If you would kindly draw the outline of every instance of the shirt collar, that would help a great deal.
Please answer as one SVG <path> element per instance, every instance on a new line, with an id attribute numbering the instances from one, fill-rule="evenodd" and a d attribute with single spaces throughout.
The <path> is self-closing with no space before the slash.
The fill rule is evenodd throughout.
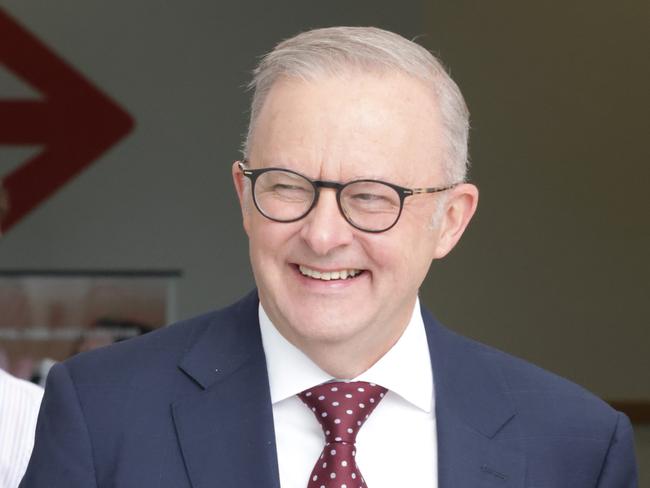
<path id="1" fill-rule="evenodd" d="M 418 299 L 417 298 L 411 318 L 404 332 L 393 347 L 369 369 L 357 377 L 353 381 L 365 381 L 378 384 L 397 394 L 420 409 L 429 412 L 433 412 L 433 380 L 430 355 L 425 330 Z M 316 385 L 336 379 L 324 371 L 300 350 L 284 338 L 276 329 L 260 303 L 259 308 L 259 318 L 263 347 L 265 351 L 272 403 L 275 404 Z"/>

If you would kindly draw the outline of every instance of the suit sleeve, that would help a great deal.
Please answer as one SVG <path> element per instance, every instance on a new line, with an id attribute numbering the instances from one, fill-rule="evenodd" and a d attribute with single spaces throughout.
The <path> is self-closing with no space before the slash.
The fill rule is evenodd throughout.
<path id="1" fill-rule="evenodd" d="M 97 488 L 91 442 L 75 386 L 66 364 L 57 364 L 51 370 L 48 376 L 44 397 L 37 423 L 34 449 L 25 475 L 19 488 Z"/>
<path id="2" fill-rule="evenodd" d="M 638 477 L 634 446 L 634 436 L 632 427 L 628 418 L 623 414 L 619 412 L 616 428 L 612 436 L 606 457 L 602 467 L 597 488 L 638 488 Z"/>

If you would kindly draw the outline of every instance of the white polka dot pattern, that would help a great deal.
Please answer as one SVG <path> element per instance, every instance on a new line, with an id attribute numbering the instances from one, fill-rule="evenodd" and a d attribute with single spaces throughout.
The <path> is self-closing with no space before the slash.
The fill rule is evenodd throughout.
<path id="1" fill-rule="evenodd" d="M 357 432 L 388 390 L 380 386 L 365 382 L 333 382 L 321 385 L 302 392 L 298 396 L 312 411 L 322 426 L 325 437 L 325 447 L 312 472 L 307 488 L 367 488 L 355 461 L 356 449 L 355 445 Z"/>

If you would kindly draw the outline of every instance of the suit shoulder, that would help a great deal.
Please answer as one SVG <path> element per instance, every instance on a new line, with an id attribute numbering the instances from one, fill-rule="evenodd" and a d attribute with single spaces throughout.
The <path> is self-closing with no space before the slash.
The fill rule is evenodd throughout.
<path id="1" fill-rule="evenodd" d="M 521 358 L 488 346 L 481 345 L 485 354 L 489 357 L 498 365 L 510 392 L 514 394 L 542 394 L 547 393 L 556 396 L 579 398 L 602 408 L 611 409 L 606 403 L 594 394 L 582 386 L 568 379 Z"/>
<path id="2" fill-rule="evenodd" d="M 439 342 L 438 349 L 442 354 L 451 359 L 449 364 L 442 366 L 466 369 L 467 374 L 479 374 L 484 377 L 486 371 L 490 372 L 489 376 L 509 399 L 524 430 L 523 434 L 532 437 L 540 436 L 596 438 L 602 440 L 610 438 L 620 418 L 620 414 L 605 402 L 583 387 L 552 372 L 546 370 L 525 360 L 461 335 L 440 325 L 431 315 L 425 312 L 424 318 L 435 341 Z M 471 372 L 471 368 L 479 368 L 484 371 Z"/>
<path id="3" fill-rule="evenodd" d="M 510 396 L 529 431 L 528 435 L 556 435 L 560 436 L 598 438 L 604 441 L 609 439 L 619 420 L 619 413 L 603 400 L 582 386 L 525 360 L 486 345 L 470 340 L 475 348 L 495 367 L 505 386 L 506 393 Z"/>
<path id="4" fill-rule="evenodd" d="M 586 398 L 597 403 L 606 404 L 583 387 L 571 381 L 521 358 L 460 334 L 442 325 L 425 310 L 425 324 L 428 324 L 431 333 L 436 341 L 440 343 L 439 347 L 445 349 L 447 355 L 465 361 L 470 358 L 479 358 L 478 364 L 486 365 L 497 374 L 507 390 L 513 393 L 536 392 L 552 393 L 556 395 L 567 395 Z"/>
<path id="5" fill-rule="evenodd" d="M 633 433 L 629 419 L 583 387 L 529 362 L 444 329 L 437 335 L 443 344 L 452 351 L 453 359 L 446 365 L 456 367 L 471 378 L 480 377 L 482 382 L 466 381 L 475 391 L 471 394 L 459 393 L 465 398 L 473 398 L 482 415 L 483 407 L 481 400 L 495 395 L 496 390 L 500 389 L 501 407 L 508 405 L 509 420 L 500 427 L 497 434 L 502 442 L 514 442 L 527 453 L 527 470 L 529 483 L 546 486 L 636 486 Z M 462 402 L 458 402 L 459 408 L 468 407 Z"/>

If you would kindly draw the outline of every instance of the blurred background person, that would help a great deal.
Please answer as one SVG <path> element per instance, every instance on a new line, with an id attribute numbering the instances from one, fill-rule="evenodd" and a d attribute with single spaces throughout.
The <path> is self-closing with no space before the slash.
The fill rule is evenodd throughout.
<path id="1" fill-rule="evenodd" d="M 14 488 L 18 486 L 27 466 L 33 446 L 36 421 L 43 393 L 42 388 L 23 380 L 14 377 L 0 368 L 0 488 Z M 0 229 L 3 217 L 7 214 L 9 206 L 8 194 L 0 183 Z"/>
<path id="2" fill-rule="evenodd" d="M 14 377 L 0 368 L 0 487 L 5 488 L 14 488 L 18 486 L 27 466 L 33 446 L 36 421 L 43 393 L 42 388 L 29 382 Z"/>

